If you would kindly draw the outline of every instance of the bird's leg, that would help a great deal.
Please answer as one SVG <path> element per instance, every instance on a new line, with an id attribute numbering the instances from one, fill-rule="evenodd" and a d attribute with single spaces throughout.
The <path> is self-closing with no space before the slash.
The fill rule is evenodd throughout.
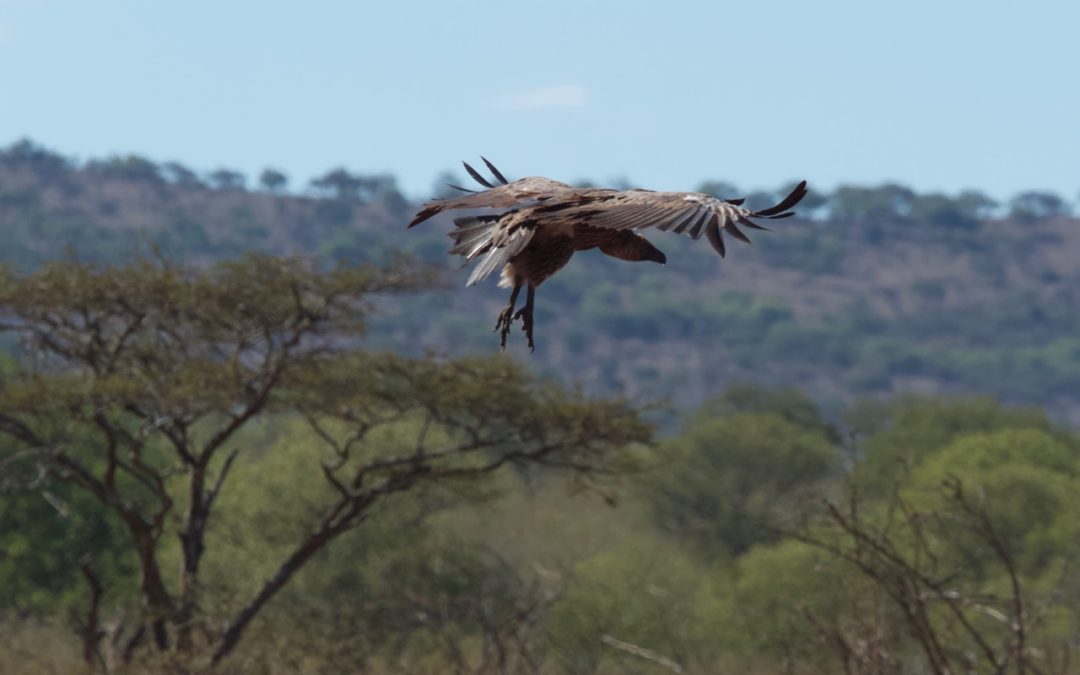
<path id="1" fill-rule="evenodd" d="M 513 319 L 522 318 L 523 330 L 526 334 L 528 345 L 531 351 L 535 351 L 533 335 L 534 315 L 534 301 L 535 287 L 530 283 L 527 290 L 526 304 L 514 315 Z"/>
<path id="2" fill-rule="evenodd" d="M 508 303 L 502 311 L 499 316 L 494 330 L 498 332 L 501 328 L 500 343 L 501 349 L 505 349 L 507 337 L 509 333 L 513 318 L 516 318 L 513 313 L 515 304 L 522 285 L 521 277 L 515 277 L 514 284 Z"/>

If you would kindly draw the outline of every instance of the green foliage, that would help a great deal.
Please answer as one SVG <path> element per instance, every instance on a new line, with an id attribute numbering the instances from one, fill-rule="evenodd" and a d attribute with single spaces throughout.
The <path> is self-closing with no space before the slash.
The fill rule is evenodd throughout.
<path id="1" fill-rule="evenodd" d="M 1068 206 L 1062 198 L 1054 193 L 1039 191 L 1026 191 L 1015 196 L 1010 202 L 1011 216 L 1024 223 L 1030 224 L 1040 220 L 1068 214 L 1069 210 Z"/>
<path id="2" fill-rule="evenodd" d="M 176 162 L 167 162 L 161 166 L 162 176 L 168 181 L 178 186 L 190 189 L 198 189 L 206 187 L 197 174 L 183 164 Z"/>
<path id="3" fill-rule="evenodd" d="M 286 190 L 288 185 L 288 177 L 282 171 L 267 167 L 259 174 L 259 185 L 265 190 L 274 194 L 278 194 Z"/>
<path id="4" fill-rule="evenodd" d="M 710 575 L 680 550 L 652 535 L 642 534 L 635 539 L 583 562 L 575 569 L 572 583 L 552 610 L 548 625 L 548 633 L 555 659 L 565 673 L 582 674 L 597 672 L 603 662 L 611 663 L 615 670 L 601 672 L 628 672 L 627 668 L 642 665 L 639 660 L 604 643 L 605 635 L 644 648 L 684 664 L 696 659 L 708 659 L 713 628 L 702 614 L 715 600 Z"/>
<path id="5" fill-rule="evenodd" d="M 0 607 L 21 613 L 45 616 L 61 614 L 82 604 L 85 596 L 84 580 L 80 569 L 84 562 L 90 564 L 96 574 L 111 588 L 131 584 L 138 571 L 127 547 L 126 534 L 115 516 L 89 496 L 68 484 L 43 477 L 30 489 L 16 483 L 15 476 L 9 475 L 0 480 Z M 130 598 L 120 594 L 114 601 L 129 602 Z M 10 454 L 0 449 L 0 458 Z"/>
<path id="6" fill-rule="evenodd" d="M 848 421 L 855 433 L 866 438 L 860 440 L 858 447 L 861 456 L 856 471 L 856 479 L 861 489 L 874 496 L 885 497 L 914 469 L 958 438 L 968 434 L 1014 428 L 1048 432 L 1053 428 L 1043 412 L 1035 409 L 1010 408 L 991 398 L 951 399 L 950 398 L 902 398 L 884 405 L 868 403 L 856 407 L 848 414 Z"/>
<path id="7" fill-rule="evenodd" d="M 60 177 L 73 169 L 72 162 L 66 158 L 45 148 L 27 138 L 22 138 L 0 151 L 0 163 L 22 168 L 28 168 L 40 175 L 49 177 L 54 179 Z"/>
<path id="8" fill-rule="evenodd" d="M 371 650 L 426 626 L 419 614 L 436 610 L 442 600 L 463 605 L 474 600 L 477 589 L 486 588 L 485 600 L 506 603 L 515 599 L 520 581 L 492 554 L 437 535 L 430 523 L 434 514 L 487 499 L 489 493 L 475 485 L 434 485 L 384 502 L 372 511 L 364 523 L 327 550 L 302 571 L 284 595 L 282 603 L 319 609 L 334 608 L 361 625 L 362 641 Z M 212 554 L 208 556 L 205 582 L 236 602 L 257 590 L 304 533 L 310 530 L 322 505 L 333 499 L 333 488 L 316 468 L 333 455 L 302 419 L 276 419 L 250 431 L 240 442 L 262 447 L 262 451 L 250 457 L 236 468 L 234 489 L 223 495 L 220 508 L 226 515 L 211 528 Z M 404 421 L 386 429 L 369 443 L 385 452 L 384 444 L 415 438 L 420 425 Z M 451 615 L 442 619 L 448 625 L 475 620 L 473 616 Z"/>
<path id="9" fill-rule="evenodd" d="M 350 222 L 354 214 L 354 208 L 353 204 L 346 200 L 327 200 L 319 202 L 316 208 L 315 214 L 318 219 L 332 226 L 336 226 L 340 227 Z"/>
<path id="10" fill-rule="evenodd" d="M 979 213 L 973 209 L 978 208 L 978 201 L 970 203 L 956 199 L 940 193 L 934 193 L 926 195 L 918 195 L 911 204 L 911 214 L 913 218 L 933 226 L 945 228 L 975 229 L 980 223 Z"/>
<path id="11" fill-rule="evenodd" d="M 161 250 L 185 250 L 197 255 L 207 253 L 213 250 L 213 244 L 205 227 L 200 223 L 191 219 L 185 215 L 181 215 L 177 220 L 173 228 L 161 234 L 157 242 Z"/>
<path id="12" fill-rule="evenodd" d="M 776 414 L 792 424 L 811 430 L 817 430 L 836 444 L 840 442 L 840 433 L 830 422 L 826 421 L 817 405 L 801 391 L 793 387 L 770 388 L 746 383 L 733 383 L 719 396 L 703 404 L 694 415 L 697 420 L 704 421 L 708 418 L 739 413 Z"/>
<path id="13" fill-rule="evenodd" d="M 776 412 L 746 412 L 720 416 L 700 415 L 676 438 L 665 443 L 661 450 L 662 463 L 647 482 L 646 495 L 661 529 L 685 540 L 708 558 L 742 555 L 756 544 L 776 540 L 780 534 L 775 528 L 796 521 L 813 495 L 839 468 L 839 451 L 814 420 L 806 427 Z M 808 413 L 796 403 L 787 413 L 800 417 Z"/>
<path id="14" fill-rule="evenodd" d="M 730 586 L 716 610 L 719 623 L 716 628 L 717 638 L 722 641 L 723 649 L 735 651 L 745 658 L 760 655 L 816 661 L 819 665 L 827 654 L 818 644 L 816 628 L 808 616 L 837 617 L 846 611 L 855 593 L 867 590 L 851 583 L 852 569 L 845 563 L 833 559 L 826 553 L 800 542 L 790 540 L 754 548 L 738 559 Z"/>
<path id="15" fill-rule="evenodd" d="M 597 399 L 533 377 L 510 360 L 495 357 L 448 360 L 405 357 L 351 347 L 365 331 L 368 305 L 375 294 L 412 289 L 426 282 L 425 272 L 410 267 L 318 269 L 303 261 L 253 257 L 202 268 L 181 268 L 142 259 L 122 268 L 102 268 L 82 263 L 50 263 L 31 275 L 5 274 L 0 282 L 0 308 L 8 330 L 21 336 L 34 359 L 17 365 L 0 383 L 0 435 L 7 440 L 0 462 L 24 473 L 26 489 L 48 490 L 47 477 L 105 514 L 128 535 L 122 548 L 110 528 L 85 535 L 52 528 L 53 545 L 94 543 L 55 563 L 46 547 L 34 554 L 26 537 L 8 537 L 13 552 L 0 568 L 4 577 L 62 574 L 56 585 L 30 589 L 47 593 L 71 589 L 72 557 L 93 554 L 137 563 L 139 571 L 104 569 L 125 598 L 137 597 L 142 609 L 133 620 L 162 653 L 174 642 L 182 661 L 214 664 L 232 652 L 252 619 L 310 562 L 348 532 L 370 518 L 405 527 L 448 504 L 485 497 L 489 479 L 502 467 L 532 465 L 570 471 L 581 486 L 609 490 L 634 461 L 626 446 L 650 442 L 651 428 L 626 401 Z M 447 626 L 467 625 L 462 640 L 478 639 L 490 650 L 505 637 L 486 629 L 515 615 L 522 588 L 508 567 L 490 601 L 477 604 L 460 590 L 474 579 L 494 580 L 501 566 L 475 552 L 447 549 L 443 554 L 455 570 L 444 587 L 424 589 L 462 607 L 442 617 Z M 239 433 L 271 415 L 279 416 L 277 457 L 262 460 L 271 472 L 260 485 L 294 497 L 279 503 L 218 500 L 244 446 Z M 390 573 L 372 556 L 369 575 L 343 575 L 330 587 L 309 586 L 314 596 L 379 588 Z M 277 525 L 233 547 L 217 534 L 257 528 L 267 520 Z M 368 540 L 391 560 L 404 538 L 380 535 L 377 527 Z M 353 618 L 378 626 L 389 610 L 365 607 L 383 618 L 360 613 Z M 98 622 L 100 598 L 91 605 L 90 622 Z M 28 502 L 13 509 L 41 518 Z M 406 618 L 419 609 L 393 605 Z M 414 581 L 432 578 L 422 566 Z M 87 654 L 99 650 L 86 634 Z M 229 574 L 239 558 L 244 574 Z M 43 604 L 31 593 L 26 605 Z M 203 626 L 200 645 L 193 628 Z"/>
<path id="16" fill-rule="evenodd" d="M 1034 659 L 1049 671 L 1076 632 L 1078 587 L 1071 570 L 1080 540 L 1080 442 L 1034 409 L 1009 408 L 991 399 L 905 398 L 853 407 L 843 435 L 799 391 L 738 385 L 703 407 L 649 461 L 613 509 L 598 513 L 567 497 L 542 467 L 483 481 L 455 479 L 508 452 L 529 453 L 545 440 L 567 446 L 544 463 L 632 467 L 631 456 L 588 447 L 597 438 L 642 439 L 647 429 L 622 416 L 620 404 L 581 398 L 532 379 L 507 359 L 418 360 L 371 353 L 349 355 L 289 374 L 276 410 L 232 439 L 242 449 L 207 533 L 201 608 L 210 617 L 234 613 L 273 576 L 300 539 L 321 528 L 327 507 L 341 497 L 327 470 L 342 484 L 362 464 L 363 484 L 388 486 L 394 472 L 377 462 L 405 460 L 423 438 L 429 470 L 447 478 L 390 494 L 306 565 L 269 607 L 232 663 L 387 672 L 443 672 L 448 668 L 480 672 L 651 673 L 676 664 L 686 672 L 832 672 L 857 663 L 864 671 L 934 671 L 901 600 L 905 598 L 943 641 L 986 659 L 947 603 L 950 598 L 992 649 L 1008 649 L 1013 581 L 1001 555 L 1012 562 L 1030 618 L 1027 635 Z M 46 488 L 63 502 L 27 491 L 2 493 L 4 605 L 45 615 L 85 608 L 76 551 L 88 552 L 117 603 L 129 602 L 117 589 L 137 576 L 122 527 L 108 510 L 69 484 L 54 481 Z M 843 476 L 837 439 L 850 434 L 857 442 L 853 482 Z M 488 444 L 476 455 L 440 456 L 440 450 L 471 437 Z M 360 409 L 392 417 L 359 437 L 353 434 Z M 180 555 L 162 546 L 164 569 L 178 567 Z M 184 499 L 184 482 L 170 479 L 173 499 Z M 352 437 L 351 451 L 343 462 L 339 449 Z M 822 498 L 844 501 L 822 510 Z M 944 582 L 941 597 L 926 584 Z M 867 540 L 896 557 L 878 555 Z M 500 648 L 510 660 L 496 668 Z M 71 510 L 57 519 L 58 502 Z M 426 423 L 422 410 L 439 411 Z M 870 537 L 859 545 L 855 530 Z"/>
<path id="17" fill-rule="evenodd" d="M 243 174 L 237 171 L 225 168 L 221 168 L 211 171 L 207 176 L 210 184 L 220 190 L 242 190 L 245 188 L 246 180 Z"/>
<path id="18" fill-rule="evenodd" d="M 1017 633 L 1008 626 L 1023 621 L 1027 644 L 1041 646 L 1024 657 L 1042 670 L 1071 650 L 1061 642 L 1076 624 L 1073 575 L 1066 570 L 1078 554 L 1077 473 L 1080 450 L 1076 437 L 1054 429 L 1038 411 L 1006 408 L 988 399 L 950 401 L 908 398 L 884 406 L 865 404 L 851 413 L 850 422 L 864 438 L 860 445 L 864 452 L 849 495 L 796 532 L 796 538 L 754 548 L 737 559 L 733 588 L 721 606 L 724 639 L 748 661 L 764 655 L 820 673 L 840 667 L 828 659 L 839 656 L 844 666 L 889 672 L 940 672 L 968 649 L 968 664 L 991 667 L 1016 649 Z M 889 474 L 892 492 L 874 483 L 875 473 L 896 462 L 901 448 L 905 448 L 904 467 Z"/>
<path id="19" fill-rule="evenodd" d="M 325 174 L 312 180 L 309 187 L 316 193 L 341 202 L 349 202 L 364 203 L 381 198 L 392 198 L 399 195 L 394 177 L 387 175 L 373 175 L 369 176 L 354 174 L 340 167 L 331 170 Z"/>
<path id="20" fill-rule="evenodd" d="M 941 484 L 951 477 L 962 480 L 964 491 L 984 509 L 1003 545 L 1025 575 L 1038 578 L 1064 559 L 1073 559 L 1080 550 L 1080 514 L 1075 496 L 1080 492 L 1080 445 L 1052 435 L 1046 430 L 1014 427 L 987 432 L 978 432 L 961 435 L 921 464 L 906 483 L 910 499 L 929 508 L 942 499 Z M 949 529 L 953 549 L 963 556 L 964 569 L 971 575 L 985 574 L 986 560 L 980 560 L 977 541 L 968 527 Z"/>
<path id="21" fill-rule="evenodd" d="M 88 163 L 86 168 L 92 173 L 96 173 L 107 179 L 120 181 L 141 182 L 157 185 L 163 182 L 160 168 L 154 163 L 144 158 L 134 155 L 112 157 L 103 161 L 92 161 Z"/>
<path id="22" fill-rule="evenodd" d="M 654 341 L 667 338 L 714 335 L 722 330 L 726 343 L 733 349 L 746 350 L 774 326 L 791 320 L 791 309 L 778 300 L 754 296 L 744 293 L 730 293 L 711 298 L 695 299 L 690 297 L 674 298 L 660 277 L 656 274 L 644 273 L 639 275 L 631 288 L 621 287 L 607 281 L 594 285 L 583 297 L 580 310 L 584 318 L 609 335 Z"/>
<path id="23" fill-rule="evenodd" d="M 830 197 L 829 208 L 832 215 L 841 219 L 857 221 L 887 221 L 905 217 L 910 214 L 915 194 L 912 190 L 903 186 L 891 183 L 872 188 L 843 185 L 837 188 Z"/>

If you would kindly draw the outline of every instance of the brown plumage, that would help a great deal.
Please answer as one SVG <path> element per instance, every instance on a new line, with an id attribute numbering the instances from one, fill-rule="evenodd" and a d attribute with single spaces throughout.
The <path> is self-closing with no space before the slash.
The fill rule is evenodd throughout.
<path id="1" fill-rule="evenodd" d="M 444 211 L 471 209 L 501 209 L 499 213 L 456 218 L 451 252 L 469 260 L 481 259 L 467 281 L 471 286 L 501 268 L 500 286 L 512 288 L 510 299 L 497 321 L 496 330 L 501 330 L 500 344 L 504 348 L 512 322 L 521 317 L 530 349 L 534 349 L 533 330 L 534 289 L 568 263 L 574 252 L 598 247 L 605 254 L 622 260 L 666 263 L 666 256 L 635 231 L 650 227 L 686 234 L 698 240 L 703 234 L 722 258 L 726 252 L 722 231 L 748 244 L 750 240 L 740 227 L 766 230 L 750 218 L 780 219 L 794 215 L 790 210 L 808 193 L 805 180 L 776 206 L 756 211 L 743 208 L 741 199 L 722 200 L 703 193 L 579 188 L 538 176 L 508 181 L 489 161 L 481 158 L 500 184 L 493 184 L 466 163 L 464 168 L 486 189 L 479 192 L 451 186 L 470 195 L 426 203 L 408 226 L 413 226 Z M 526 305 L 515 314 L 513 309 L 522 286 L 527 288 Z"/>

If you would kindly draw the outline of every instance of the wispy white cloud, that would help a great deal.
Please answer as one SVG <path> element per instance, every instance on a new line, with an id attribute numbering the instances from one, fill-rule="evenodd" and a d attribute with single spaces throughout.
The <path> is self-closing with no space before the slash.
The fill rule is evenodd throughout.
<path id="1" fill-rule="evenodd" d="M 493 99 L 492 108 L 503 111 L 529 111 L 560 108 L 580 108 L 586 106 L 589 98 L 586 89 L 579 84 L 568 83 L 533 88 L 507 94 Z"/>

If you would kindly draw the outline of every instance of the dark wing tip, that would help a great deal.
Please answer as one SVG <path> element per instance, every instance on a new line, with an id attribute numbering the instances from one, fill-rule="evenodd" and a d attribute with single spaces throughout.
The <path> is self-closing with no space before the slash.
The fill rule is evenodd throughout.
<path id="1" fill-rule="evenodd" d="M 508 184 L 509 182 L 499 170 L 488 160 L 485 157 L 481 156 L 482 160 L 498 181 L 499 181 L 504 185 Z"/>
<path id="2" fill-rule="evenodd" d="M 730 220 L 725 223 L 724 229 L 731 233 L 736 238 L 745 243 L 750 244 L 752 243 L 749 237 L 739 229 L 733 220 Z"/>
<path id="3" fill-rule="evenodd" d="M 411 228 L 429 218 L 437 212 L 429 208 L 425 208 L 419 212 L 407 226 L 407 229 Z"/>
<path id="4" fill-rule="evenodd" d="M 453 184 L 449 183 L 445 183 L 446 186 L 453 189 L 468 193 L 476 194 L 478 191 L 466 188 Z"/>
<path id="5" fill-rule="evenodd" d="M 793 189 L 791 193 L 778 204 L 772 207 L 755 212 L 751 215 L 760 217 L 775 218 L 786 217 L 786 215 L 781 215 L 799 203 L 805 197 L 808 192 L 807 181 L 803 180 Z"/>
<path id="6" fill-rule="evenodd" d="M 462 161 L 463 165 L 466 170 L 473 179 L 486 188 L 493 188 L 494 186 L 470 165 L 466 162 Z"/>
<path id="7" fill-rule="evenodd" d="M 721 257 L 725 257 L 726 249 L 719 226 L 719 218 L 714 214 L 707 224 L 705 230 L 706 237 L 710 244 Z"/>

